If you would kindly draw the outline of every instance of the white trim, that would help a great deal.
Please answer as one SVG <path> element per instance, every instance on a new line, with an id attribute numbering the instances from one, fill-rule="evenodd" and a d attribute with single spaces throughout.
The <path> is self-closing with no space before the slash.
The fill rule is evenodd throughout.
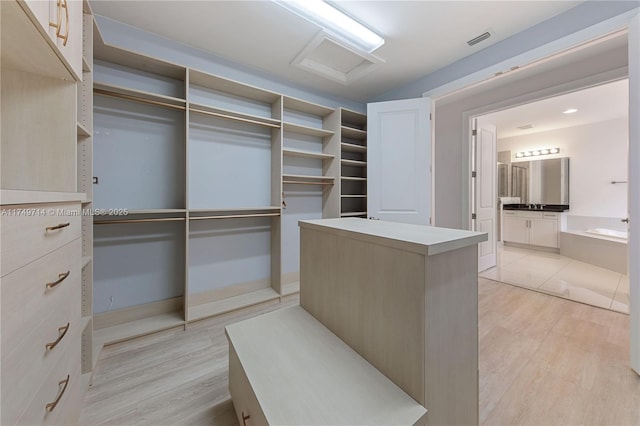
<path id="1" fill-rule="evenodd" d="M 508 59 L 445 84 L 422 93 L 422 97 L 430 97 L 436 100 L 440 98 L 468 88 L 479 83 L 482 83 L 506 74 L 514 68 L 521 69 L 525 67 L 575 48 L 581 45 L 612 34 L 626 28 L 633 17 L 637 14 L 637 10 L 634 9 L 574 33 Z"/>

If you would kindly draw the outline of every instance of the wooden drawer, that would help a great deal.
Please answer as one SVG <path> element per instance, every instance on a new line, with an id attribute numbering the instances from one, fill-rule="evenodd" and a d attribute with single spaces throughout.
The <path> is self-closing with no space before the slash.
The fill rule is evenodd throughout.
<path id="1" fill-rule="evenodd" d="M 59 203 L 57 204 L 35 204 L 4 206 L 0 214 L 1 225 L 0 236 L 2 243 L 0 254 L 0 276 L 4 276 L 79 237 L 81 229 L 80 203 Z M 56 229 L 60 225 L 64 226 Z"/>
<path id="2" fill-rule="evenodd" d="M 77 239 L 70 243 L 24 267 L 17 270 L 2 279 L 2 314 L 1 318 L 2 338 L 1 360 L 2 368 L 2 424 L 14 424 L 18 417 L 23 413 L 30 398 L 39 386 L 42 380 L 60 359 L 68 357 L 69 351 L 79 350 L 79 343 L 72 343 L 81 332 L 80 276 L 81 272 L 80 261 L 81 240 Z M 46 289 L 46 283 L 56 280 L 61 272 L 70 273 L 57 287 Z M 48 350 L 45 344 L 54 342 L 61 336 L 67 324 L 69 324 L 67 331 L 54 348 Z"/>
<path id="3" fill-rule="evenodd" d="M 258 425 L 268 425 L 267 421 L 264 415 L 236 353 L 232 343 L 229 340 L 229 389 L 238 420 L 239 424 L 243 426 Z"/>
<path id="4" fill-rule="evenodd" d="M 76 424 L 82 400 L 82 376 L 81 371 L 80 332 L 72 341 L 74 349 L 64 356 L 40 382 L 41 386 L 32 392 L 33 396 L 23 414 L 16 423 L 20 425 L 65 425 Z M 48 403 L 52 403 L 58 399 L 58 403 L 51 412 L 46 408 Z M 68 375 L 69 379 L 65 390 L 62 381 L 66 380 Z"/>

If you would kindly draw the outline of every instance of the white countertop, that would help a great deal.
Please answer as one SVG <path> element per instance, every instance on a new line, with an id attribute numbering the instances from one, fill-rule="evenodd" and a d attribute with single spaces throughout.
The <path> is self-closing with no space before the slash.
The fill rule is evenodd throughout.
<path id="1" fill-rule="evenodd" d="M 353 218 L 340 218 L 338 219 L 325 219 L 302 221 L 298 222 L 301 228 L 317 230 L 356 239 L 375 242 L 379 244 L 423 254 L 429 256 L 457 249 L 487 241 L 488 237 L 487 233 L 420 225 Z"/>

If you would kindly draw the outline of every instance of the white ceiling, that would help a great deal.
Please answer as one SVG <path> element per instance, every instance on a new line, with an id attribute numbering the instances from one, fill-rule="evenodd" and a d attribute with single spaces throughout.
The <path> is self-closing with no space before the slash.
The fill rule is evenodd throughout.
<path id="1" fill-rule="evenodd" d="M 527 104 L 490 114 L 482 116 L 482 121 L 496 124 L 498 138 L 504 138 L 529 134 L 611 120 L 628 116 L 628 79 L 615 82 Z M 578 112 L 571 114 L 566 114 L 562 112 L 570 108 L 577 108 Z M 528 124 L 534 125 L 533 129 L 523 130 L 516 128 Z"/>
<path id="2" fill-rule="evenodd" d="M 165 0 L 123 1 L 90 0 L 95 13 L 198 48 L 243 65 L 259 70 L 302 86 L 355 100 L 362 101 L 419 78 L 571 8 L 581 1 L 402 1 L 398 0 L 376 1 L 333 1 L 337 6 L 384 37 L 387 43 L 373 53 L 386 62 L 369 73 L 346 86 L 292 66 L 291 62 L 306 45 L 320 32 L 320 28 L 308 22 L 270 1 L 169 1 Z M 465 42 L 489 30 L 493 34 L 491 38 L 471 48 Z"/>

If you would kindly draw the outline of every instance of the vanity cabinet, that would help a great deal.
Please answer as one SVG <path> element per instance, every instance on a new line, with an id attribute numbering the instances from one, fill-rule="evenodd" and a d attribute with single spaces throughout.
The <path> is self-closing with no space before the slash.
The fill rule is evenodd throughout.
<path id="1" fill-rule="evenodd" d="M 558 223 L 560 214 L 556 212 L 532 211 L 509 211 L 505 210 L 503 213 L 503 241 L 508 242 L 554 248 L 559 248 L 559 228 Z"/>

